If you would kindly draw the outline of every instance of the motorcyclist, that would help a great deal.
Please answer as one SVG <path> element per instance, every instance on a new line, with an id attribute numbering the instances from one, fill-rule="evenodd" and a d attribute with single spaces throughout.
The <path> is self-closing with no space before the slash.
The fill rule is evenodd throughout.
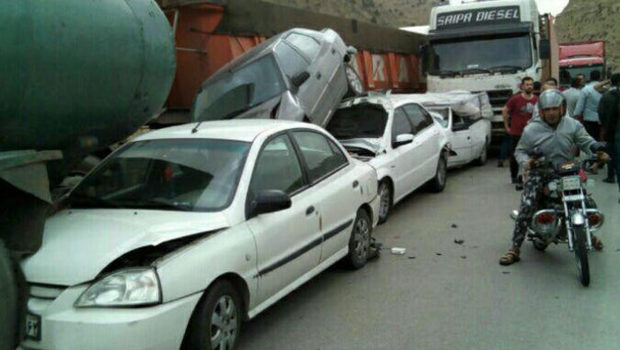
<path id="1" fill-rule="evenodd" d="M 552 89 L 542 92 L 538 100 L 538 107 L 541 117 L 532 119 L 524 130 L 515 152 L 515 156 L 523 171 L 528 174 L 521 196 L 519 212 L 513 233 L 512 246 L 505 255 L 500 258 L 500 265 L 509 265 L 519 261 L 520 249 L 526 235 L 528 225 L 534 214 L 541 198 L 544 184 L 543 179 L 535 173 L 528 173 L 534 162 L 529 155 L 536 149 L 556 167 L 574 159 L 577 147 L 588 154 L 597 152 L 600 158 L 610 158 L 603 151 L 605 145 L 593 139 L 578 120 L 566 117 L 566 100 L 561 92 L 556 89 Z M 603 246 L 601 241 L 592 235 L 592 244 L 596 250 L 601 250 Z"/>

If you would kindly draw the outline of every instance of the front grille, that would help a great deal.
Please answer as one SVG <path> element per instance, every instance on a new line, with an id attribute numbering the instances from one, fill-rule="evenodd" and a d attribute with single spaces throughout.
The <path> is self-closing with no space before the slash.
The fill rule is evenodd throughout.
<path id="1" fill-rule="evenodd" d="M 54 300 L 67 288 L 62 286 L 39 284 L 30 284 L 30 297 L 35 298 L 49 300 Z"/>

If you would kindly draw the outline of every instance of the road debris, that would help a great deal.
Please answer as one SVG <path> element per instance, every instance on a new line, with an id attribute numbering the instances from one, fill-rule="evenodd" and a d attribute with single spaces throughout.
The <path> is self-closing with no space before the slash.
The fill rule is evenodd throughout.
<path id="1" fill-rule="evenodd" d="M 395 255 L 404 255 L 406 251 L 406 248 L 397 247 L 393 247 L 392 249 L 391 247 L 391 253 Z"/>
<path id="2" fill-rule="evenodd" d="M 452 224 L 451 227 L 454 228 L 458 228 L 458 225 L 454 224 Z"/>
<path id="3" fill-rule="evenodd" d="M 464 242 L 464 240 L 460 239 L 455 239 L 454 242 L 456 244 L 462 245 Z"/>

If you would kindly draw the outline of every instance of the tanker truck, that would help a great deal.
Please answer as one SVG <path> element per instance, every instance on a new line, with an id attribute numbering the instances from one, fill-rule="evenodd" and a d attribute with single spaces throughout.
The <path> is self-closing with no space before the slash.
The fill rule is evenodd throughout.
<path id="1" fill-rule="evenodd" d="M 0 350 L 14 349 L 20 334 L 25 332 L 24 307 L 17 302 L 27 290 L 27 286 L 15 287 L 21 279 L 18 264 L 21 258 L 36 251 L 41 244 L 44 221 L 51 206 L 50 187 L 58 183 L 68 171 L 86 155 L 127 137 L 147 121 L 160 113 L 171 87 L 175 71 L 175 51 L 171 27 L 154 0 L 66 0 L 62 1 L 0 0 L 0 46 L 0 78 L 0 194 Z"/>

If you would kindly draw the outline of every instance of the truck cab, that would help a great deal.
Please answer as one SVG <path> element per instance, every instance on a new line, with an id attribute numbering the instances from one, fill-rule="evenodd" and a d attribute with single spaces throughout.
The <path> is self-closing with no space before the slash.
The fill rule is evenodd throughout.
<path id="1" fill-rule="evenodd" d="M 508 0 L 474 1 L 467 2 L 463 0 L 459 3 L 434 7 L 431 12 L 428 45 L 423 50 L 424 64 L 429 92 L 445 92 L 451 90 L 463 90 L 488 93 L 494 113 L 492 121 L 494 135 L 503 134 L 504 130 L 502 120 L 501 109 L 512 95 L 518 92 L 521 79 L 527 75 L 540 82 L 550 76 L 558 77 L 557 52 L 552 47 L 556 45 L 551 15 L 540 15 L 534 0 Z"/>

